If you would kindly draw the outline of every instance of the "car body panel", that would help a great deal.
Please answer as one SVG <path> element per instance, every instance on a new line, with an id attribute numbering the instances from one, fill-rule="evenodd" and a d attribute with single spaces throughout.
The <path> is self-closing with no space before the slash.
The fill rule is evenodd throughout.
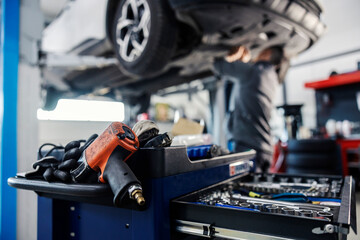
<path id="1" fill-rule="evenodd" d="M 46 21 L 46 23 L 48 23 L 55 19 L 61 12 L 64 8 L 64 6 L 70 1 L 68 0 L 59 0 L 55 1 L 49 0 L 39 0 L 39 4 Z"/>
<path id="2" fill-rule="evenodd" d="M 62 53 L 70 53 L 70 52 L 83 44 L 87 44 L 88 47 L 106 38 L 106 30 L 105 25 L 107 4 L 107 0 L 76 0 L 68 3 L 59 17 L 54 20 L 43 32 L 42 43 L 41 47 L 43 52 Z"/>

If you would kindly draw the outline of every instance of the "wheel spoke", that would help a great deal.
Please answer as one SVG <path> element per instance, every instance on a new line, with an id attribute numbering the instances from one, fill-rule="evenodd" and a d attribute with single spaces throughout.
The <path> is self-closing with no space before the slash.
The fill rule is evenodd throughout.
<path id="1" fill-rule="evenodd" d="M 144 36 L 146 39 L 149 35 L 149 28 L 150 16 L 150 12 L 145 10 L 144 13 L 141 18 L 139 23 L 137 27 L 137 31 L 143 30 Z"/>
<path id="2" fill-rule="evenodd" d="M 130 7 L 134 16 L 134 21 L 135 19 L 137 20 L 139 16 L 138 8 L 137 3 L 137 1 L 135 0 L 131 0 L 129 1 Z"/>
<path id="3" fill-rule="evenodd" d="M 147 0 L 137 0 L 137 4 L 138 8 L 139 6 L 147 4 L 146 1 Z"/>
<path id="4" fill-rule="evenodd" d="M 137 0 L 137 4 L 138 12 L 139 13 L 138 16 L 139 16 L 138 20 L 139 22 L 141 21 L 140 17 L 141 19 L 140 13 L 141 13 L 140 9 L 144 9 L 145 13 L 146 12 L 150 9 L 148 9 L 148 5 L 146 1 L 147 0 Z"/>
<path id="5" fill-rule="evenodd" d="M 145 46 L 142 44 L 138 43 L 135 39 L 131 39 L 132 46 L 139 52 L 142 52 L 144 50 Z"/>
<path id="6" fill-rule="evenodd" d="M 130 54 L 130 58 L 135 59 L 140 56 L 142 52 L 141 52 L 134 48 L 134 50 L 133 48 Z"/>
<path id="7" fill-rule="evenodd" d="M 125 19 L 119 19 L 118 23 L 117 24 L 116 29 L 117 33 L 123 29 L 123 28 L 127 28 L 132 25 L 133 25 L 134 21 L 133 20 Z"/>
<path id="8" fill-rule="evenodd" d="M 128 31 L 125 36 L 123 40 L 120 42 L 117 43 L 120 45 L 120 55 L 124 57 L 124 55 L 126 59 L 128 55 L 128 52 L 129 48 L 133 45 L 130 45 L 131 43 L 130 39 L 131 35 L 131 31 Z"/>
<path id="9" fill-rule="evenodd" d="M 128 19 L 128 13 L 129 3 L 130 5 L 129 1 L 127 1 L 123 4 L 121 12 L 121 19 Z"/>

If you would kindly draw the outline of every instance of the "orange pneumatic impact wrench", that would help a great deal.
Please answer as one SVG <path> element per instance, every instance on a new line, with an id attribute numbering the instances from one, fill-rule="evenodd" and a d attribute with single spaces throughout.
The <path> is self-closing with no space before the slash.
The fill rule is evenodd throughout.
<path id="1" fill-rule="evenodd" d="M 79 167 L 72 171 L 71 172 L 72 179 L 76 182 L 83 182 L 92 171 L 100 172 L 99 181 L 104 183 L 108 182 L 114 194 L 114 202 L 115 206 L 119 206 L 126 195 L 129 194 L 129 197 L 134 200 L 140 205 L 144 205 L 145 201 L 142 194 L 142 188 L 139 181 L 125 162 L 134 152 L 138 150 L 139 146 L 138 138 L 130 128 L 124 124 L 119 122 L 113 122 L 106 130 L 89 145 L 83 153 L 80 159 L 82 162 Z"/>

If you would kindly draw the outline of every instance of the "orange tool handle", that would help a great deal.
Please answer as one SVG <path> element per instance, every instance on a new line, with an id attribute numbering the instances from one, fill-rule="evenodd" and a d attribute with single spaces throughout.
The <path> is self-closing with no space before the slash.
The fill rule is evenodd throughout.
<path id="1" fill-rule="evenodd" d="M 85 157 L 89 167 L 96 171 L 101 173 L 99 180 L 104 183 L 106 182 L 103 178 L 103 174 L 109 158 L 113 152 L 115 148 L 119 146 L 124 149 L 126 153 L 123 157 L 122 161 L 126 161 L 134 152 L 138 150 L 139 146 L 139 142 L 137 137 L 133 131 L 126 125 L 120 122 L 113 122 L 105 130 L 85 151 Z"/>

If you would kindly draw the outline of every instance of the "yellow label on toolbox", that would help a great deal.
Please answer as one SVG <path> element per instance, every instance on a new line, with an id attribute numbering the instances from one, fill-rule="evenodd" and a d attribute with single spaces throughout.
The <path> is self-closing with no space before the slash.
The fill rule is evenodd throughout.
<path id="1" fill-rule="evenodd" d="M 229 165 L 229 176 L 233 176 L 244 173 L 249 172 L 251 168 L 251 165 L 249 161 L 243 161 L 239 162 L 233 163 Z"/>

